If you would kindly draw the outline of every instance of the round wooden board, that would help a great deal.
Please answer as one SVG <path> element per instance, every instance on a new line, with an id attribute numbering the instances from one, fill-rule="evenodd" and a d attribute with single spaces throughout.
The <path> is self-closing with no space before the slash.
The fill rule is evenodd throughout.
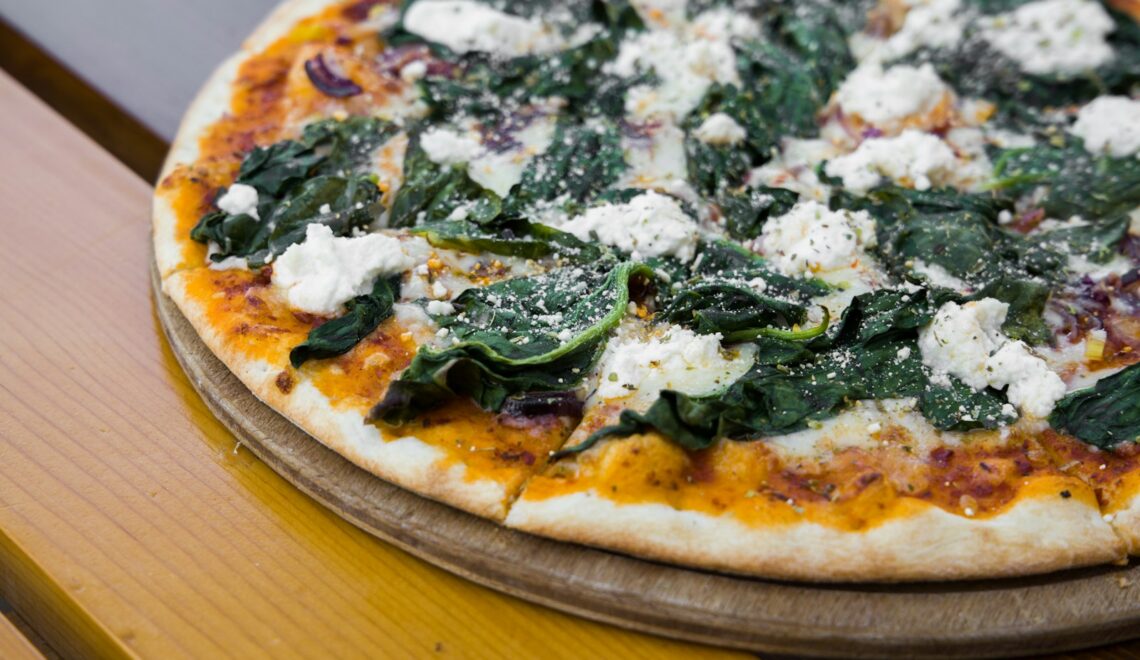
<path id="1" fill-rule="evenodd" d="M 1098 568 L 1025 579 L 965 583 L 906 585 L 808 585 L 759 580 L 680 568 L 520 533 L 409 492 L 376 478 L 337 455 L 260 401 L 208 350 L 171 300 L 163 294 L 152 266 L 152 277 L 158 314 L 176 357 L 211 410 L 251 451 L 289 481 L 355 525 L 431 563 L 493 589 L 574 614 L 654 634 L 756 651 L 824 656 L 876 657 L 888 654 L 935 658 L 1030 655 L 1099 645 L 1140 637 L 1140 565 Z"/>

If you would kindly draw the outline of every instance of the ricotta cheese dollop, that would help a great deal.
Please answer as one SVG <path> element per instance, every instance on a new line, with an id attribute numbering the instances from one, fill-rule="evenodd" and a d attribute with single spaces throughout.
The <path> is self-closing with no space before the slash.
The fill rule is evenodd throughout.
<path id="1" fill-rule="evenodd" d="M 721 349 L 721 334 L 700 335 L 679 326 L 670 326 L 647 337 L 633 328 L 624 328 L 609 342 L 598 367 L 599 379 L 595 396 L 604 399 L 622 398 L 637 393 L 652 401 L 661 389 L 672 389 L 695 395 L 703 394 L 729 384 L 745 373 L 751 365 L 752 355 L 741 351 L 727 352 Z"/>
<path id="2" fill-rule="evenodd" d="M 937 48 L 949 48 L 957 45 L 962 39 L 966 21 L 960 0 L 904 0 L 903 3 L 907 8 L 903 23 L 899 30 L 885 40 L 871 38 L 863 34 L 855 34 L 851 40 L 852 51 L 863 61 L 889 61 L 901 58 L 922 47 Z"/>
<path id="3" fill-rule="evenodd" d="M 336 237 L 328 226 L 315 223 L 307 227 L 305 241 L 290 247 L 276 259 L 273 265 L 272 282 L 292 308 L 305 312 L 322 315 L 333 315 L 342 312 L 344 303 L 371 290 L 376 277 L 398 274 L 412 267 L 415 260 L 404 252 L 398 239 L 383 234 L 373 234 L 357 237 Z"/>
<path id="4" fill-rule="evenodd" d="M 875 222 L 866 211 L 830 210 L 826 205 L 813 200 L 798 202 L 788 213 L 771 219 L 764 225 L 760 238 L 760 250 L 779 271 L 788 275 L 809 275 L 816 272 L 848 267 L 865 255 L 865 248 L 877 245 Z"/>
<path id="5" fill-rule="evenodd" d="M 255 188 L 246 184 L 234 183 L 216 202 L 219 209 L 231 215 L 249 215 L 255 219 L 259 219 L 258 211 L 259 195 Z"/>
<path id="6" fill-rule="evenodd" d="M 855 193 L 864 193 L 888 178 L 900 184 L 922 190 L 946 183 L 953 177 L 957 161 L 955 153 L 948 145 L 935 135 L 912 129 L 908 129 L 895 137 L 870 139 L 863 141 L 855 151 L 828 162 L 824 170 L 830 176 L 841 178 L 846 188 Z"/>
<path id="7" fill-rule="evenodd" d="M 877 62 L 858 67 L 843 81 L 836 94 L 835 101 L 846 114 L 857 115 L 866 122 L 876 125 L 884 125 L 928 112 L 938 105 L 950 91 L 929 63 L 917 67 L 906 65 L 897 65 L 884 70 Z"/>
<path id="8" fill-rule="evenodd" d="M 998 389 L 1008 388 L 1005 396 L 1024 414 L 1039 418 L 1047 417 L 1058 400 L 1066 394 L 1066 387 L 1060 376 L 1050 370 L 1045 360 L 1033 354 L 1024 342 L 1012 340 L 1000 330 L 1008 312 L 1008 305 L 991 297 L 961 305 L 950 301 L 940 308 L 931 324 L 919 331 L 919 346 L 923 361 L 933 372 L 932 380 L 937 385 L 949 385 L 948 375 L 953 375 L 975 391 L 989 386 Z"/>
<path id="9" fill-rule="evenodd" d="M 420 0 L 409 7 L 402 21 L 405 29 L 430 41 L 441 44 L 457 53 L 484 52 L 505 57 L 514 57 L 555 52 L 585 41 L 596 32 L 597 26 L 584 26 L 568 38 L 556 26 L 539 18 L 518 16 L 500 11 L 487 4 L 470 0 Z"/>
<path id="10" fill-rule="evenodd" d="M 1072 133 L 1082 139 L 1085 147 L 1090 153 L 1110 155 L 1115 158 L 1123 158 L 1140 152 L 1140 101 L 1121 96 L 1102 96 L 1095 99 L 1080 109 L 1077 119 L 1071 129 Z"/>
<path id="11" fill-rule="evenodd" d="M 561 229 L 583 240 L 591 240 L 594 235 L 602 243 L 616 247 L 631 253 L 635 259 L 671 255 L 687 263 L 694 258 L 700 237 L 698 225 L 685 212 L 677 201 L 669 196 L 650 191 L 637 196 L 623 204 L 606 204 L 595 207 L 561 225 Z"/>
<path id="12" fill-rule="evenodd" d="M 636 33 L 621 42 L 617 58 L 606 67 L 608 72 L 626 78 L 650 71 L 655 73 L 660 82 L 656 85 L 636 85 L 628 91 L 625 104 L 626 113 L 637 119 L 654 118 L 679 121 L 698 105 L 712 83 L 740 85 L 735 52 L 731 44 L 732 38 L 759 36 L 760 28 L 753 19 L 726 9 L 704 12 L 688 23 L 671 30 L 658 30 Z"/>
<path id="13" fill-rule="evenodd" d="M 744 140 L 747 136 L 747 131 L 730 116 L 721 112 L 710 115 L 694 132 L 698 140 L 705 143 L 718 146 L 729 146 L 737 144 Z"/>
<path id="14" fill-rule="evenodd" d="M 1112 48 L 1105 38 L 1116 28 L 1113 20 L 1100 3 L 1093 0 L 1037 0 L 1020 6 L 1009 12 L 979 19 L 982 37 L 996 50 L 1016 61 L 1022 70 L 1034 74 L 1075 74 L 1094 69 L 1110 61 L 1114 55 Z"/>
<path id="15" fill-rule="evenodd" d="M 480 141 L 473 135 L 458 132 L 445 128 L 433 128 L 422 134 L 420 138 L 420 145 L 430 160 L 441 165 L 454 165 L 467 163 L 480 155 L 483 149 Z"/>

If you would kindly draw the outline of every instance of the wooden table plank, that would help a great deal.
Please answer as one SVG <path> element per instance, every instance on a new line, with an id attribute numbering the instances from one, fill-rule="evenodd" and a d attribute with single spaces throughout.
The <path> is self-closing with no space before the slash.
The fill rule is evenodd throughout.
<path id="1" fill-rule="evenodd" d="M 18 29 L 165 140 L 172 139 L 184 111 L 214 66 L 231 54 L 269 11 L 277 4 L 277 0 L 196 0 L 192 3 L 151 0 L 54 0 L 48 3 L 23 0 L 0 0 L 0 18 Z"/>
<path id="2" fill-rule="evenodd" d="M 42 660 L 43 656 L 16 627 L 12 622 L 0 615 L 0 657 L 9 660 Z"/>
<path id="3" fill-rule="evenodd" d="M 681 657 L 698 649 L 570 617 L 493 592 L 440 571 L 357 530 L 295 490 L 239 446 L 202 406 L 162 340 L 147 289 L 149 187 L 0 73 L 0 103 L 6 112 L 0 135 L 0 214 L 5 220 L 6 238 L 0 245 L 0 485 L 0 587 L 5 598 L 63 654 L 88 656 L 319 655 L 426 655 L 439 651 L 468 655 Z"/>

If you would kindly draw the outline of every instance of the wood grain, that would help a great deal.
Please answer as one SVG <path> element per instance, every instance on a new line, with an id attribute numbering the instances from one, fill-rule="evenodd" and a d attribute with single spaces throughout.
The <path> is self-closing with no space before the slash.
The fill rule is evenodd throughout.
<path id="1" fill-rule="evenodd" d="M 43 656 L 21 633 L 8 619 L 0 615 L 0 657 L 9 660 L 42 660 Z"/>
<path id="2" fill-rule="evenodd" d="M 301 493 L 242 448 L 205 408 L 167 348 L 154 315 L 147 276 L 150 188 L 1 73 L 0 206 L 6 236 L 0 242 L 0 479 L 0 594 L 65 657 L 364 656 L 621 656 L 664 658 L 718 653 L 578 619 L 483 588 L 431 566 L 358 530 Z"/>

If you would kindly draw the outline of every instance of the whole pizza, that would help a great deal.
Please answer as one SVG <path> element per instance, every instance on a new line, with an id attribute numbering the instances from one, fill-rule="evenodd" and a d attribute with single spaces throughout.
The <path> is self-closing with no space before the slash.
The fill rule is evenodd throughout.
<path id="1" fill-rule="evenodd" d="M 700 568 L 799 580 L 943 580 L 1028 574 L 1126 560 L 1140 551 L 1140 28 L 1140 3 L 1124 0 L 409 0 L 404 2 L 293 0 L 282 5 L 215 74 L 189 110 L 155 194 L 153 246 L 162 285 L 211 350 L 260 398 L 322 443 L 378 477 L 517 530 Z"/>

